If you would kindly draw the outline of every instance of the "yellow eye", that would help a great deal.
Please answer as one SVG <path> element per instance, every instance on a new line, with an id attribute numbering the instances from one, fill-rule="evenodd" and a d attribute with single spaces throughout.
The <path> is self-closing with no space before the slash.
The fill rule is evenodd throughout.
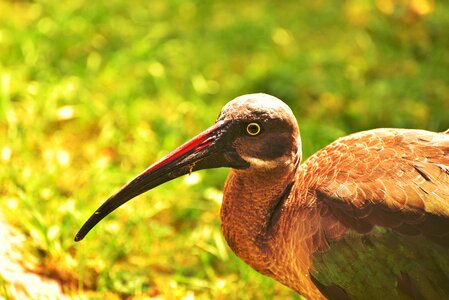
<path id="1" fill-rule="evenodd" d="M 246 128 L 247 133 L 252 136 L 256 136 L 257 135 L 261 132 L 261 128 L 259 124 L 252 122 L 254 123 L 249 123 Z"/>

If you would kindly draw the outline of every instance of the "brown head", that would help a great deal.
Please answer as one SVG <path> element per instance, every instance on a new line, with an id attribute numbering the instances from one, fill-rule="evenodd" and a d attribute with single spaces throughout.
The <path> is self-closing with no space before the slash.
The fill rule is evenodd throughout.
<path id="1" fill-rule="evenodd" d="M 233 147 L 240 157 L 249 163 L 252 170 L 261 171 L 265 169 L 269 170 L 275 168 L 284 167 L 292 162 L 292 154 L 301 160 L 301 149 L 298 126 L 294 115 L 289 107 L 283 102 L 277 98 L 270 95 L 260 93 L 240 96 L 229 102 L 224 106 L 220 115 L 218 121 L 233 121 L 240 132 L 236 134 L 233 143 Z"/>
<path id="2" fill-rule="evenodd" d="M 280 100 L 267 94 L 250 94 L 236 98 L 225 105 L 216 123 L 212 126 L 155 163 L 138 175 L 107 200 L 86 222 L 75 237 L 75 241 L 79 241 L 102 219 L 118 207 L 133 198 L 165 182 L 194 171 L 203 169 L 223 167 L 229 167 L 235 169 L 245 169 L 257 172 L 263 172 L 286 167 L 292 164 L 294 160 L 301 160 L 299 132 L 296 120 L 290 108 Z"/>

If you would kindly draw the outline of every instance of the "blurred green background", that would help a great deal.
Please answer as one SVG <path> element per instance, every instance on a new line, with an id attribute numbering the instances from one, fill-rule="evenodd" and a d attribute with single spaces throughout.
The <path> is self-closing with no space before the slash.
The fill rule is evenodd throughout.
<path id="1" fill-rule="evenodd" d="M 76 231 L 97 207 L 120 186 L 167 152 L 212 124 L 227 101 L 244 93 L 265 92 L 281 98 L 291 106 L 301 126 L 305 157 L 335 139 L 351 132 L 378 127 L 407 127 L 441 131 L 449 128 L 449 2 L 425 0 L 271 1 L 194 1 L 180 0 L 158 1 L 84 1 L 10 1 L 0 0 L 0 210 L 8 221 L 26 235 L 24 263 L 31 271 L 59 280 L 68 296 L 84 295 L 93 299 L 138 299 L 155 297 L 174 299 L 300 299 L 295 293 L 250 269 L 231 252 L 221 234 L 219 216 L 222 186 L 228 171 L 220 169 L 204 171 L 173 181 L 131 201 L 102 222 L 80 244 L 72 242 Z M 8 296 L 8 285 L 3 281 L 3 297 Z"/>

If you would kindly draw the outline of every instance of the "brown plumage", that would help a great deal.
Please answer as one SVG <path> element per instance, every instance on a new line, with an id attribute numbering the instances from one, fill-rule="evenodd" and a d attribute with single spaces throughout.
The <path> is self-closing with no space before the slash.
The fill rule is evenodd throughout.
<path id="1" fill-rule="evenodd" d="M 321 150 L 301 164 L 301 144 L 297 122 L 289 107 L 274 97 L 263 94 L 253 94 L 239 97 L 228 103 L 214 126 L 151 166 L 109 199 L 86 223 L 75 239 L 80 240 L 94 225 L 115 208 L 139 194 L 166 181 L 195 170 L 223 166 L 232 168 L 225 185 L 221 215 L 223 233 L 233 251 L 256 270 L 277 280 L 309 298 L 358 299 L 367 297 L 399 299 L 416 298 L 436 298 L 449 293 L 449 132 L 441 133 L 404 129 L 379 129 L 356 133 L 338 140 Z"/>

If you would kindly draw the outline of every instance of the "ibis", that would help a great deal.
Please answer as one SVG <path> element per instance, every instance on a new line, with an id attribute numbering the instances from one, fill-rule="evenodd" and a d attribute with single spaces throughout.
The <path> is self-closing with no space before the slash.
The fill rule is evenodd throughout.
<path id="1" fill-rule="evenodd" d="M 172 179 L 202 169 L 228 167 L 230 172 L 225 184 L 221 212 L 222 231 L 229 246 L 240 258 L 258 272 L 273 278 L 309 299 L 449 299 L 449 130 L 441 133 L 409 129 L 376 129 L 355 133 L 337 140 L 302 162 L 302 147 L 297 120 L 289 107 L 279 99 L 266 94 L 250 94 L 238 97 L 225 105 L 215 124 L 150 166 L 125 185 L 100 206 L 81 228 L 74 239 L 79 242 L 97 223 L 114 210 L 131 199 Z"/>

